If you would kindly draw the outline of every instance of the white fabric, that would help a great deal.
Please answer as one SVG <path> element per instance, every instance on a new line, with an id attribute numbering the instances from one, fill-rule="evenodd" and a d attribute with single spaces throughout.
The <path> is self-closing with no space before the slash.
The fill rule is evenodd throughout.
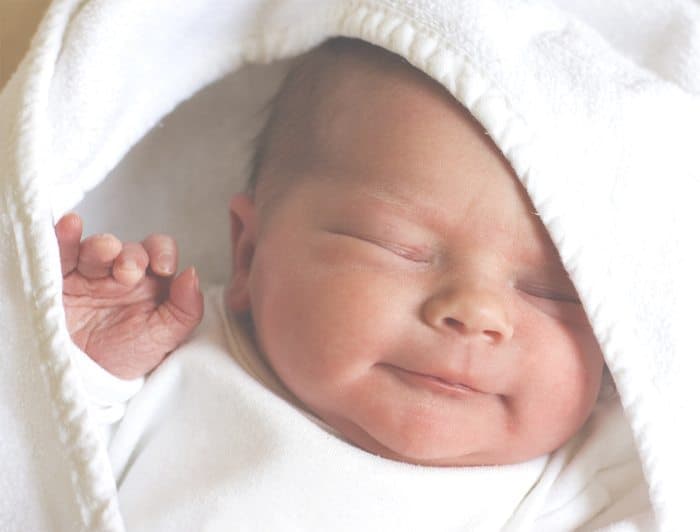
<path id="1" fill-rule="evenodd" d="M 629 428 L 624 422 L 624 416 L 619 401 L 615 397 L 598 403 L 589 421 L 570 442 L 552 454 L 542 476 L 527 497 L 516 515 L 505 529 L 511 531 L 555 532 L 565 530 L 591 531 L 596 530 L 654 530 L 655 526 L 642 471 Z"/>
<path id="2" fill-rule="evenodd" d="M 650 512 L 646 491 L 634 491 L 646 485 L 617 399 L 599 404 L 592 417 L 576 437 L 550 457 L 542 457 L 514 466 L 455 468 L 418 467 L 386 460 L 362 451 L 329 432 L 323 422 L 295 407 L 254 351 L 242 325 L 227 319 L 221 289 L 208 290 L 204 321 L 195 336 L 158 367 L 126 409 L 124 419 L 102 417 L 106 424 L 118 422 L 109 446 L 123 514 L 129 531 L 222 530 L 255 530 L 480 531 L 554 531 L 601 528 L 613 522 L 620 526 L 625 516 L 610 517 L 621 500 L 630 499 L 635 512 Z M 122 412 L 129 393 L 139 391 L 140 380 L 129 384 L 113 377 L 114 383 L 94 397 L 98 407 Z M 93 364 L 78 362 L 82 376 L 87 382 L 104 379 L 104 370 Z M 76 359 L 89 357 L 76 349 Z M 587 525 L 597 515 L 595 527 Z"/>
<path id="3" fill-rule="evenodd" d="M 0 95 L 0 287 L 1 384 L 0 456 L 14 482 L 0 484 L 0 528 L 11 530 L 124 529 L 107 455 L 87 407 L 84 388 L 70 362 L 71 343 L 63 323 L 60 270 L 51 217 L 71 206 L 105 178 L 134 145 L 169 112 L 200 89 L 249 63 L 264 63 L 302 53 L 330 35 L 357 36 L 401 54 L 444 86 L 484 124 L 524 184 L 576 285 L 614 377 L 641 461 L 658 528 L 664 531 L 686 530 L 696 522 L 695 495 L 686 483 L 700 474 L 698 399 L 694 391 L 700 363 L 695 323 L 700 292 L 696 227 L 700 227 L 700 166 L 697 160 L 697 125 L 700 121 L 700 6 L 694 0 L 327 0 L 259 0 L 176 2 L 169 0 L 56 0 L 51 6 L 24 62 Z M 231 153 L 203 161 L 202 168 L 226 168 Z M 204 187 L 205 172 L 178 181 Z M 618 511 L 632 517 L 636 509 L 631 505 Z M 131 214 L 128 195 L 120 211 Z M 169 187 L 166 171 L 161 188 Z"/>
<path id="4" fill-rule="evenodd" d="M 126 402 L 140 390 L 143 384 L 144 378 L 129 380 L 120 379 L 112 375 L 83 353 L 77 346 L 74 346 L 70 354 L 72 362 L 81 376 L 94 420 L 101 425 L 109 425 L 123 418 Z"/>

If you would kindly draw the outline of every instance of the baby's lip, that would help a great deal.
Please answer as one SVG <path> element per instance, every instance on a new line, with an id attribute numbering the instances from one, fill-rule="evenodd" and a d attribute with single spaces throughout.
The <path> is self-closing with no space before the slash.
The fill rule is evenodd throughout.
<path id="1" fill-rule="evenodd" d="M 416 376 L 434 379 L 450 386 L 463 389 L 469 391 L 481 393 L 485 393 L 484 391 L 477 388 L 464 380 L 463 376 L 454 375 L 448 372 L 437 372 L 433 371 L 427 372 L 416 371 L 386 363 L 384 365 Z"/>

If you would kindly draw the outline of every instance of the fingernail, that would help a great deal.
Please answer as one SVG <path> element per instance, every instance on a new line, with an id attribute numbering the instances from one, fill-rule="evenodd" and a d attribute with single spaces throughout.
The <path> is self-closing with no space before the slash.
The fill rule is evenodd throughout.
<path id="1" fill-rule="evenodd" d="M 164 253 L 159 255 L 157 261 L 159 269 L 161 272 L 169 274 L 172 273 L 173 267 L 172 260 L 173 262 L 173 255 L 169 253 Z"/>
<path id="2" fill-rule="evenodd" d="M 137 265 L 135 261 L 131 259 L 127 259 L 121 263 L 121 268 L 125 270 L 135 270 L 137 269 Z"/>
<path id="3" fill-rule="evenodd" d="M 192 267 L 192 273 L 194 280 L 194 286 L 196 291 L 199 292 L 200 290 L 199 278 L 196 271 L 194 267 Z"/>

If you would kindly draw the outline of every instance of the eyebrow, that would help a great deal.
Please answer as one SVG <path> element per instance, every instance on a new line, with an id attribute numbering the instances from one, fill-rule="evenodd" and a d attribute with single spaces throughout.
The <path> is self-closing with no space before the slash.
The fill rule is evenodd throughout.
<path id="1" fill-rule="evenodd" d="M 392 210 L 399 211 L 403 214 L 408 215 L 409 219 L 419 222 L 430 229 L 435 230 L 446 227 L 447 223 L 437 210 L 427 207 L 409 199 L 408 197 L 380 189 L 382 188 L 369 189 L 361 187 L 351 188 L 353 194 L 358 194 L 370 198 L 390 207 Z M 544 269 L 545 274 L 555 276 L 559 276 L 562 271 L 570 281 L 570 277 L 559 258 L 552 258 L 550 257 L 543 261 L 534 260 Z M 532 214 L 539 217 L 538 213 Z"/>
<path id="2" fill-rule="evenodd" d="M 436 210 L 417 203 L 416 201 L 394 193 L 385 191 L 379 188 L 368 190 L 364 188 L 358 188 L 353 191 L 362 195 L 378 201 L 383 204 L 406 215 L 411 219 L 420 221 L 422 224 L 433 229 L 444 227 L 447 225 Z"/>

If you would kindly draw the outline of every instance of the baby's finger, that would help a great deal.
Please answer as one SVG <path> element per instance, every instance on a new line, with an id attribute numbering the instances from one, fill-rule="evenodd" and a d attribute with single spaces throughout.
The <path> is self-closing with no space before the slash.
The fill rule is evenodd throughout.
<path id="1" fill-rule="evenodd" d="M 115 259 L 120 253 L 122 249 L 122 243 L 114 235 L 108 234 L 100 234 L 87 237 L 80 245 L 80 254 L 78 260 L 77 270 L 80 274 L 89 279 L 97 279 L 109 276 Z"/>
<path id="2" fill-rule="evenodd" d="M 148 255 L 151 269 L 156 275 L 165 276 L 169 276 L 175 273 L 177 269 L 177 247 L 173 238 L 167 235 L 161 234 L 152 234 L 145 239 L 142 244 Z"/>
<path id="3" fill-rule="evenodd" d="M 162 304 L 175 319 L 184 327 L 182 328 L 191 330 L 201 320 L 203 313 L 203 297 L 200 290 L 199 279 L 194 267 L 190 267 L 181 273 L 172 283 L 170 287 L 168 300 Z"/>
<path id="4" fill-rule="evenodd" d="M 199 285 L 199 280 L 194 268 L 190 267 L 177 276 L 170 285 L 169 296 L 167 300 L 161 304 L 150 319 L 150 323 L 154 328 L 151 337 L 158 338 L 159 342 L 169 350 L 173 349 L 183 342 L 199 323 L 203 315 L 203 298 Z"/>
<path id="5" fill-rule="evenodd" d="M 121 284 L 129 287 L 134 286 L 142 279 L 148 266 L 149 258 L 147 253 L 141 244 L 135 243 L 124 243 L 121 252 L 114 262 L 112 269 L 112 276 Z"/>
<path id="6" fill-rule="evenodd" d="M 77 267 L 82 231 L 82 221 L 79 215 L 74 213 L 70 213 L 63 216 L 55 225 L 55 232 L 59 246 L 60 257 L 62 270 L 62 275 L 65 276 Z"/>

